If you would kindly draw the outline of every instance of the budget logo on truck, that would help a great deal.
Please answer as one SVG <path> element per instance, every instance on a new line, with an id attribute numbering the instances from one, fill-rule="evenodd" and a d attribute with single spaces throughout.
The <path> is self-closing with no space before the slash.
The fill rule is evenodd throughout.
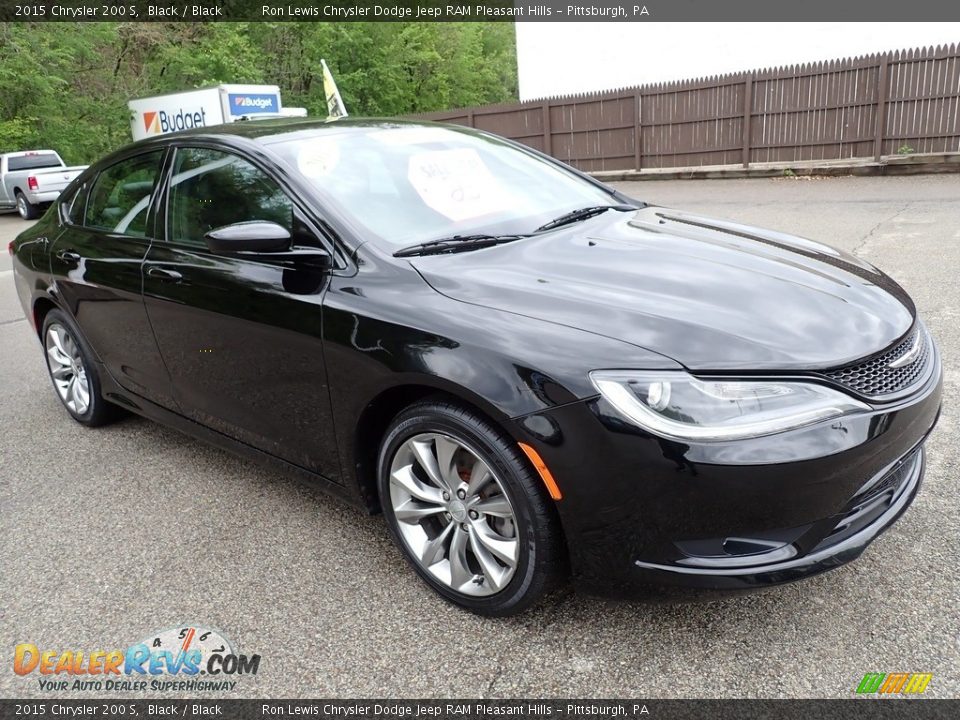
<path id="1" fill-rule="evenodd" d="M 258 113 L 277 113 L 279 110 L 278 96 L 274 94 L 234 93 L 230 93 L 228 96 L 230 111 L 233 116 L 237 116 Z"/>
<path id="2" fill-rule="evenodd" d="M 144 111 L 142 116 L 145 130 L 147 134 L 153 135 L 206 126 L 206 112 L 204 108 L 196 112 L 189 112 L 181 108 L 174 112 L 167 112 L 163 110 L 155 111 Z"/>
<path id="3" fill-rule="evenodd" d="M 143 112 L 143 120 L 145 129 L 148 134 L 156 134 L 160 133 L 160 126 L 158 112 L 152 110 L 152 112 Z"/>

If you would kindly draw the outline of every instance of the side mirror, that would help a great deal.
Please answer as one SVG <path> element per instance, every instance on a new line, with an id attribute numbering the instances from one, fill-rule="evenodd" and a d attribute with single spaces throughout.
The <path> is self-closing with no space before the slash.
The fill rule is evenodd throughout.
<path id="1" fill-rule="evenodd" d="M 250 221 L 236 223 L 211 230 L 204 236 L 208 249 L 213 252 L 228 253 L 246 252 L 261 253 L 270 253 L 288 250 L 291 244 L 291 234 L 284 228 L 276 223 L 264 221 Z"/>

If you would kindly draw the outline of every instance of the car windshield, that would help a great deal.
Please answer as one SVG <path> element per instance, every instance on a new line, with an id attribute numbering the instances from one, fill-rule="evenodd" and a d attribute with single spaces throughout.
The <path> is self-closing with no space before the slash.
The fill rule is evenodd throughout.
<path id="1" fill-rule="evenodd" d="M 376 126 L 319 131 L 304 137 L 287 137 L 268 144 L 351 218 L 390 249 L 457 235 L 529 233 L 563 213 L 589 206 L 617 204 L 617 200 L 606 191 L 540 157 L 516 148 L 502 140 L 452 128 L 425 126 Z"/>

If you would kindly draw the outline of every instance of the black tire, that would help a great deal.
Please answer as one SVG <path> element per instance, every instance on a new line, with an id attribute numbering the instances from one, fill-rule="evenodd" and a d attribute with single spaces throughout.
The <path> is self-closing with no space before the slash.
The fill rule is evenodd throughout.
<path id="1" fill-rule="evenodd" d="M 425 582 L 449 602 L 483 616 L 506 616 L 519 613 L 533 606 L 563 578 L 565 550 L 559 519 L 542 483 L 516 444 L 501 430 L 474 411 L 442 399 L 427 399 L 406 409 L 393 420 L 381 444 L 378 462 L 378 492 L 392 537 L 410 564 Z M 461 592 L 435 577 L 422 566 L 401 534 L 390 494 L 390 473 L 394 458 L 408 440 L 424 433 L 439 433 L 462 442 L 490 468 L 511 505 L 516 522 L 510 526 L 518 541 L 518 557 L 512 576 L 502 589 L 486 596 L 479 597 Z"/>
<path id="2" fill-rule="evenodd" d="M 56 394 L 71 417 L 78 422 L 89 427 L 101 426 L 113 421 L 122 414 L 119 407 L 108 402 L 102 397 L 101 384 L 93 354 L 88 344 L 74 321 L 65 313 L 55 308 L 48 312 L 44 320 L 41 337 L 47 369 Z M 83 412 L 78 412 L 69 406 L 67 401 L 61 394 L 53 375 L 52 359 L 48 351 L 48 334 L 53 326 L 64 328 L 74 342 L 83 366 L 89 388 L 89 402 Z"/>
<path id="3" fill-rule="evenodd" d="M 40 209 L 39 206 L 33 204 L 28 201 L 21 191 L 17 190 L 15 194 L 16 204 L 17 210 L 22 219 L 27 220 L 33 220 L 39 217 L 40 213 Z"/>

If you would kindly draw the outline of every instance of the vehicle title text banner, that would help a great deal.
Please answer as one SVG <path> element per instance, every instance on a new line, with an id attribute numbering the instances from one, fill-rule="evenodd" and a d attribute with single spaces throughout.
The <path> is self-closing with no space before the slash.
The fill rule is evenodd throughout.
<path id="1" fill-rule="evenodd" d="M 228 718 L 232 720 L 249 720 L 265 718 L 314 718 L 398 720 L 473 720 L 483 718 L 518 718 L 528 720 L 593 720 L 615 718 L 635 720 L 689 720 L 693 718 L 709 718 L 713 720 L 796 720 L 822 717 L 847 720 L 919 720 L 956 718 L 960 712 L 960 700 L 884 701 L 858 700 L 480 700 L 301 700 L 119 699 L 95 699 L 59 700 L 47 697 L 33 700 L 0 700 L 0 720 L 19 718 L 96 718 L 106 720 L 117 718 Z"/>
<path id="2" fill-rule="evenodd" d="M 432 0 L 197 0 L 190 2 L 179 0 L 0 0 L 0 21 L 17 22 L 131 21 L 138 22 L 263 21 L 336 21 L 341 22 L 368 21 L 495 21 L 572 22 L 785 21 L 889 22 L 904 21 L 960 21 L 960 3 L 941 0 L 912 0 L 908 3 L 891 0 L 805 0 L 801 2 L 772 2 L 768 0 L 644 0 L 579 2 L 492 0 L 485 2 L 443 2 Z"/>

